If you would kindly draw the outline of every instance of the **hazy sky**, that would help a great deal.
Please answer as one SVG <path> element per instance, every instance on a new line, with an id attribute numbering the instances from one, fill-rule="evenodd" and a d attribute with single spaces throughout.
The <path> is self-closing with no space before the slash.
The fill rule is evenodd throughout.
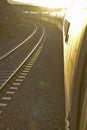
<path id="1" fill-rule="evenodd" d="M 71 0 L 7 0 L 11 2 L 13 1 L 16 2 L 20 2 L 28 4 L 31 3 L 29 4 L 34 3 L 36 5 L 38 5 L 48 7 L 60 7 L 58 8 L 63 7 L 68 7 L 70 4 Z"/>

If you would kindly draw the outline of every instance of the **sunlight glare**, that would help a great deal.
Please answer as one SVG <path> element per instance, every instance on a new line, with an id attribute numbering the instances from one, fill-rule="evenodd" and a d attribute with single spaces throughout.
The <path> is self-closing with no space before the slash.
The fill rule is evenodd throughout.
<path id="1" fill-rule="evenodd" d="M 21 1 L 21 3 L 30 4 L 36 5 L 44 7 L 55 8 L 65 8 L 69 6 L 71 1 L 69 0 L 49 0 L 51 1 L 43 0 L 9 0 L 11 1 L 19 3 L 18 2 L 20 3 Z"/>

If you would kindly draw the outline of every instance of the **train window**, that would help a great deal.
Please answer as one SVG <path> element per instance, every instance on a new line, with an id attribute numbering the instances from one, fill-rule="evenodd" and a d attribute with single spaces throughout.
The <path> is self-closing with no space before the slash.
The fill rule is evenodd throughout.
<path id="1" fill-rule="evenodd" d="M 65 38 L 65 42 L 67 42 L 69 37 L 68 33 L 70 25 L 70 22 L 66 21 L 68 20 L 65 20 L 64 25 L 64 32 Z"/>

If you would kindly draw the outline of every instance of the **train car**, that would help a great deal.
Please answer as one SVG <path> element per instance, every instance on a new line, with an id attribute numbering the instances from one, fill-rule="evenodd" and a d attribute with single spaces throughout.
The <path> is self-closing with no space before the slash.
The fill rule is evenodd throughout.
<path id="1" fill-rule="evenodd" d="M 65 96 L 66 114 L 66 130 L 87 130 L 87 9 L 85 8 L 80 8 L 74 7 L 72 8 L 67 10 L 67 11 L 64 18 L 63 27 L 63 33 L 64 51 L 64 73 L 65 91 Z"/>

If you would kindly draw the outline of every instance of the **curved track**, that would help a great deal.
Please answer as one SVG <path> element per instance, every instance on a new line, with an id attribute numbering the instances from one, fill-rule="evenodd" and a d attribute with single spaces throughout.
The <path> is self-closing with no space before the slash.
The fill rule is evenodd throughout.
<path id="1" fill-rule="evenodd" d="M 0 80 L 2 84 L 1 83 L 0 98 L 0 130 L 64 130 L 65 126 L 65 119 L 64 92 L 63 67 L 63 55 L 62 32 L 59 30 L 53 25 L 48 23 L 42 22 L 34 22 L 37 27 L 37 29 L 32 37 L 24 42 L 21 46 L 10 53 L 7 57 L 2 59 L 0 65 Z"/>
<path id="2" fill-rule="evenodd" d="M 32 55 L 34 54 L 34 51 L 35 53 L 39 45 L 43 39 L 45 35 L 45 32 L 43 27 L 39 25 L 37 26 L 39 27 L 36 26 L 32 34 L 28 37 L 22 42 L 10 51 L 0 58 L 0 86 L 1 84 L 0 89 L 2 89 L 7 84 L 10 79 L 11 81 L 11 79 L 19 70 L 26 62 L 31 56 Z M 32 43 L 34 38 L 36 37 L 37 37 L 37 38 L 34 43 Z"/>

